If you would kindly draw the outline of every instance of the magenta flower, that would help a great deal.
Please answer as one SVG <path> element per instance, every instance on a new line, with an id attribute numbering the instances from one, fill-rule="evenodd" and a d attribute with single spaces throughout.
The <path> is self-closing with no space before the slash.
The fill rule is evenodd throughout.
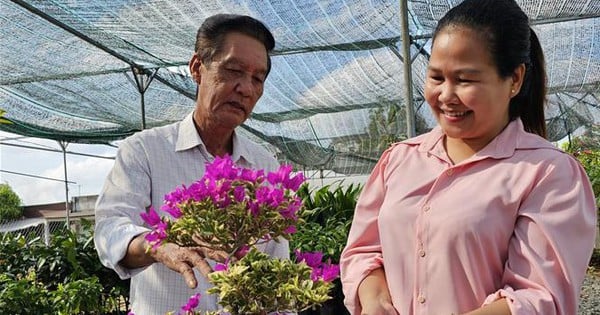
<path id="1" fill-rule="evenodd" d="M 243 257 L 249 252 L 250 248 L 248 245 L 243 245 L 235 254 L 235 255 L 237 258 L 241 258 Z"/>
<path id="2" fill-rule="evenodd" d="M 301 185 L 305 180 L 305 179 L 302 173 L 299 173 L 292 178 L 288 180 L 285 180 L 283 183 L 284 188 L 289 189 L 293 191 L 297 191 Z"/>
<path id="3" fill-rule="evenodd" d="M 217 263 L 214 268 L 214 271 L 227 271 L 228 269 L 228 265 L 225 263 Z"/>
<path id="4" fill-rule="evenodd" d="M 146 222 L 149 226 L 153 227 L 157 225 L 157 224 L 162 221 L 158 214 L 152 206 L 151 206 L 146 213 L 141 213 L 140 215 L 144 222 Z"/>
<path id="5" fill-rule="evenodd" d="M 233 163 L 232 159 L 227 155 L 221 157 L 216 157 L 212 163 L 207 163 L 205 177 L 215 179 L 232 179 L 236 178 L 239 170 Z"/>
<path id="6" fill-rule="evenodd" d="M 275 172 L 271 172 L 267 174 L 267 181 L 273 185 L 281 184 L 285 181 L 289 180 L 289 176 L 292 170 L 292 166 L 290 165 L 281 165 L 277 171 Z"/>
<path id="7" fill-rule="evenodd" d="M 182 215 L 182 213 L 178 206 L 176 206 L 169 204 L 164 204 L 161 208 L 161 210 L 168 213 L 175 219 L 177 219 L 181 217 Z"/>
<path id="8" fill-rule="evenodd" d="M 263 177 L 264 175 L 264 171 L 262 170 L 242 169 L 241 173 L 240 174 L 240 179 L 245 181 L 254 182 Z"/>
<path id="9" fill-rule="evenodd" d="M 292 225 L 291 225 L 285 229 L 284 232 L 288 234 L 292 234 L 297 232 L 297 230 L 296 226 Z"/>
<path id="10" fill-rule="evenodd" d="M 296 261 L 300 262 L 304 261 L 308 266 L 313 268 L 318 267 L 322 264 L 323 254 L 323 253 L 318 251 L 314 252 L 305 252 L 303 253 L 298 250 L 295 250 Z"/>
<path id="11" fill-rule="evenodd" d="M 200 293 L 197 293 L 192 296 L 191 296 L 186 305 L 182 306 L 181 309 L 186 312 L 191 312 L 199 305 Z"/>
<path id="12" fill-rule="evenodd" d="M 244 186 L 238 186 L 236 188 L 235 186 L 233 193 L 235 202 L 242 202 L 245 198 L 246 194 L 246 190 Z"/>
<path id="13" fill-rule="evenodd" d="M 338 264 L 333 264 L 327 263 L 329 264 L 323 264 L 321 274 L 323 281 L 330 282 L 334 280 L 339 277 L 340 272 L 340 268 Z"/>

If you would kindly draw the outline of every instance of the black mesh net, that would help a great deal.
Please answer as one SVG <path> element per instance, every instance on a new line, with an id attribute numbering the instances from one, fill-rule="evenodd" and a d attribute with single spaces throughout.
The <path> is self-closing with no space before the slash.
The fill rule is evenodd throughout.
<path id="1" fill-rule="evenodd" d="M 252 117 L 240 130 L 263 144 L 283 159 L 314 169 L 327 169 L 346 174 L 368 173 L 379 155 L 390 143 L 406 137 L 405 100 L 401 47 L 400 6 L 397 1 L 246 0 L 242 1 L 212 0 L 199 1 L 133 0 L 99 1 L 18 1 L 0 0 L 0 71 L 0 106 L 13 123 L 0 126 L 1 130 L 28 136 L 83 143 L 106 143 L 123 138 L 139 130 L 180 120 L 194 107 L 195 86 L 186 69 L 192 52 L 197 28 L 208 15 L 225 12 L 247 14 L 264 21 L 273 32 L 277 41 L 272 70 L 261 98 Z M 599 95 L 600 91 L 600 1 L 578 0 L 519 1 L 530 17 L 545 51 L 550 89 L 548 118 L 550 140 L 559 140 L 582 126 L 600 123 Z M 429 130 L 435 123 L 423 99 L 423 84 L 428 55 L 428 41 L 436 22 L 456 1 L 408 1 L 413 85 L 413 104 L 417 134 Z M 135 79 L 148 87 L 142 97 Z"/>

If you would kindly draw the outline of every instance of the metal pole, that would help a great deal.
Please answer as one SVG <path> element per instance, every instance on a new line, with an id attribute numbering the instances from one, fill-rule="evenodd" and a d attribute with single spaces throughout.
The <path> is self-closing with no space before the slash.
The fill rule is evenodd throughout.
<path id="1" fill-rule="evenodd" d="M 404 92 L 405 92 L 407 135 L 410 138 L 416 136 L 414 105 L 412 90 L 412 68 L 410 50 L 410 45 L 411 41 L 408 26 L 408 9 L 407 0 L 400 0 L 400 10 L 402 43 L 404 74 Z"/>
<path id="2" fill-rule="evenodd" d="M 68 182 L 67 170 L 66 153 L 66 149 L 68 145 L 69 144 L 65 141 L 58 141 L 58 142 L 62 149 L 63 153 L 64 174 L 65 192 L 65 206 L 66 220 L 66 224 L 67 228 L 70 228 L 70 210 L 69 203 Z"/>
<path id="3" fill-rule="evenodd" d="M 145 102 L 145 98 L 144 94 L 147 89 L 152 81 L 158 70 L 159 69 L 150 70 L 150 75 L 143 69 L 135 66 L 131 66 L 135 83 L 137 88 L 140 93 L 141 109 L 141 119 L 142 117 L 141 126 L 142 130 L 146 129 L 146 123 Z"/>

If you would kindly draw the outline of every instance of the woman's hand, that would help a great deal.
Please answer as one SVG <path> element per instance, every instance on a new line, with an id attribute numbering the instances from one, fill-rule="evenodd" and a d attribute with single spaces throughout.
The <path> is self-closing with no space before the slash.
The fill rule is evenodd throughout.
<path id="1" fill-rule="evenodd" d="M 362 310 L 361 311 L 361 315 L 399 315 L 392 303 L 383 268 L 379 268 L 372 271 L 360 284 L 358 290 L 358 295 Z"/>
<path id="2" fill-rule="evenodd" d="M 398 315 L 398 313 L 389 300 L 383 299 L 381 300 L 373 300 L 369 301 L 361 302 L 362 308 L 361 315 Z"/>

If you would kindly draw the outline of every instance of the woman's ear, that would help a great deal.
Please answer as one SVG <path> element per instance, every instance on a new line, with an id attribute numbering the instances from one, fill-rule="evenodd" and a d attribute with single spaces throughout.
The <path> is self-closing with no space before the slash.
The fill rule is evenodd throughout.
<path id="1" fill-rule="evenodd" d="M 525 74 L 526 70 L 526 67 L 524 63 L 522 63 L 517 66 L 513 72 L 512 76 L 511 95 L 512 96 L 514 96 L 518 94 L 523 84 Z"/>
<path id="2" fill-rule="evenodd" d="M 197 54 L 195 52 L 189 62 L 189 67 L 190 73 L 192 77 L 196 82 L 198 84 L 200 84 L 201 78 L 201 71 L 200 73 L 201 62 Z"/>

